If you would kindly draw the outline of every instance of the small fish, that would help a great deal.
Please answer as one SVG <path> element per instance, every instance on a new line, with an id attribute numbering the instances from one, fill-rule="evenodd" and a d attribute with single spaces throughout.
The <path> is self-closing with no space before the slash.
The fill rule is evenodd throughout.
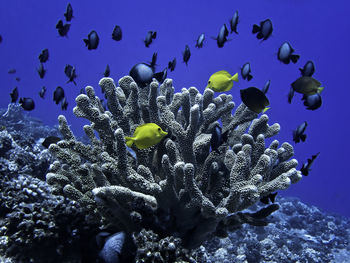
<path id="1" fill-rule="evenodd" d="M 270 105 L 269 101 L 265 94 L 259 89 L 255 87 L 248 87 L 250 88 L 240 90 L 240 94 L 242 102 L 252 111 L 256 113 L 266 112 L 269 108 L 268 106 Z"/>
<path id="2" fill-rule="evenodd" d="M 300 170 L 302 174 L 302 175 L 307 176 L 308 176 L 308 175 L 311 170 L 311 166 L 316 158 L 317 158 L 320 153 L 320 152 L 315 155 L 312 155 L 311 159 L 307 159 L 307 163 L 303 163 L 302 168 Z"/>
<path id="3" fill-rule="evenodd" d="M 303 105 L 307 107 L 307 110 L 315 110 L 321 107 L 322 103 L 322 98 L 320 94 L 318 93 L 311 95 L 303 95 L 302 100 L 304 101 Z"/>
<path id="4" fill-rule="evenodd" d="M 277 196 L 277 192 L 275 192 L 261 198 L 260 201 L 265 204 L 269 204 L 270 200 L 272 204 L 273 203 L 275 202 L 275 197 Z"/>
<path id="5" fill-rule="evenodd" d="M 225 23 L 220 29 L 220 30 L 217 37 L 215 38 L 214 38 L 217 42 L 218 47 L 221 48 L 224 46 L 225 42 L 226 42 L 228 41 L 227 37 L 229 33 L 228 29 L 227 28 Z"/>
<path id="6" fill-rule="evenodd" d="M 43 63 L 47 61 L 49 57 L 49 54 L 48 49 L 43 49 L 38 57 L 40 62 Z"/>
<path id="7" fill-rule="evenodd" d="M 16 69 L 9 69 L 8 72 L 8 74 L 15 74 L 16 73 Z"/>
<path id="8" fill-rule="evenodd" d="M 66 97 L 65 96 L 61 102 L 61 109 L 63 110 L 67 110 L 68 104 Z"/>
<path id="9" fill-rule="evenodd" d="M 21 79 L 18 77 L 15 78 L 16 81 L 20 81 Z"/>
<path id="10" fill-rule="evenodd" d="M 234 31 L 237 35 L 238 34 L 237 30 L 237 26 L 239 22 L 239 18 L 238 11 L 235 11 L 234 15 L 233 16 L 230 21 L 230 26 L 231 32 L 230 31 L 231 35 Z"/>
<path id="11" fill-rule="evenodd" d="M 56 29 L 58 30 L 59 35 L 63 37 L 64 36 L 66 36 L 70 28 L 70 24 L 66 23 L 67 24 L 63 24 L 63 21 L 61 20 L 60 19 L 56 25 Z"/>
<path id="12" fill-rule="evenodd" d="M 214 129 L 212 130 L 210 143 L 211 147 L 211 150 L 214 151 L 219 152 L 218 149 L 223 143 L 227 141 L 227 135 L 229 130 L 228 130 L 224 133 L 222 133 L 222 129 L 220 126 L 216 125 Z"/>
<path id="13" fill-rule="evenodd" d="M 285 64 L 289 64 L 291 60 L 294 64 L 295 64 L 301 56 L 294 54 L 294 50 L 288 42 L 284 42 L 280 47 L 277 54 L 278 60 L 279 60 Z"/>
<path id="14" fill-rule="evenodd" d="M 243 79 L 247 79 L 249 81 L 254 77 L 250 74 L 251 72 L 251 67 L 249 62 L 247 63 L 246 63 L 242 66 L 241 70 L 241 74 Z"/>
<path id="15" fill-rule="evenodd" d="M 120 41 L 122 38 L 122 31 L 120 26 L 116 25 L 113 30 L 112 35 L 112 39 L 118 41 Z"/>
<path id="16" fill-rule="evenodd" d="M 156 78 L 159 83 L 163 83 L 164 81 L 167 77 L 167 72 L 168 68 L 167 67 L 161 72 L 156 73 L 152 76 L 155 78 Z"/>
<path id="17" fill-rule="evenodd" d="M 205 39 L 205 36 L 203 32 L 197 39 L 195 47 L 200 48 L 204 47 L 203 46 L 203 43 Z"/>
<path id="18" fill-rule="evenodd" d="M 154 72 L 153 68 L 149 65 L 145 63 L 140 63 L 135 65 L 134 65 L 132 69 L 130 70 L 129 74 L 138 85 L 142 87 L 146 86 L 150 83 L 151 83 L 154 73 Z"/>
<path id="19" fill-rule="evenodd" d="M 35 108 L 35 104 L 33 99 L 29 98 L 21 98 L 20 97 L 19 102 L 21 106 L 24 110 L 29 111 L 33 110 Z"/>
<path id="20" fill-rule="evenodd" d="M 53 94 L 53 100 L 54 100 L 56 104 L 58 104 L 62 101 L 65 96 L 65 95 L 64 91 L 62 87 L 58 86 L 55 90 Z"/>
<path id="21" fill-rule="evenodd" d="M 294 89 L 291 87 L 288 94 L 288 102 L 290 105 L 294 96 Z"/>
<path id="22" fill-rule="evenodd" d="M 307 135 L 305 134 L 304 133 L 308 124 L 307 123 L 305 120 L 303 123 L 298 126 L 296 130 L 293 131 L 293 140 L 295 143 L 299 143 L 300 141 L 305 142 Z"/>
<path id="23" fill-rule="evenodd" d="M 52 144 L 57 144 L 58 141 L 62 140 L 62 139 L 56 136 L 48 136 L 42 143 L 43 146 L 48 149 L 51 143 Z"/>
<path id="24" fill-rule="evenodd" d="M 174 70 L 176 66 L 176 58 L 172 59 L 174 60 L 168 62 L 168 67 L 171 72 L 174 71 Z"/>
<path id="25" fill-rule="evenodd" d="M 266 19 L 266 20 L 260 22 L 260 25 L 254 24 L 253 26 L 252 33 L 255 34 L 257 33 L 257 39 L 267 40 L 271 35 L 273 30 L 273 28 L 272 23 L 270 19 Z"/>
<path id="26" fill-rule="evenodd" d="M 268 91 L 270 86 L 271 81 L 269 79 L 265 84 L 262 90 L 262 91 L 265 95 Z"/>
<path id="27" fill-rule="evenodd" d="M 162 130 L 157 124 L 153 123 L 146 123 L 137 127 L 134 132 L 133 137 L 125 137 L 127 146 L 130 147 L 134 144 L 139 149 L 145 149 L 153 146 L 159 143 L 168 133 Z"/>
<path id="28" fill-rule="evenodd" d="M 41 62 L 39 66 L 37 69 L 37 71 L 41 79 L 43 79 L 45 75 L 46 71 L 44 68 L 43 64 Z"/>
<path id="29" fill-rule="evenodd" d="M 191 54 L 190 49 L 188 45 L 186 45 L 185 48 L 184 52 L 182 52 L 183 58 L 183 62 L 187 63 L 186 64 L 187 67 L 187 64 L 190 58 Z"/>
<path id="30" fill-rule="evenodd" d="M 233 86 L 233 82 L 238 82 L 238 73 L 232 76 L 230 73 L 224 70 L 221 70 L 211 75 L 208 81 L 208 84 L 206 88 L 209 88 L 217 92 L 223 92 L 231 90 Z"/>
<path id="31" fill-rule="evenodd" d="M 76 76 L 77 78 L 75 67 L 72 66 L 68 64 L 67 63 L 64 70 L 65 74 L 69 79 L 67 82 L 67 83 L 72 82 L 75 84 L 73 85 L 77 85 L 75 81 Z"/>
<path id="32" fill-rule="evenodd" d="M 66 12 L 64 14 L 65 17 L 67 22 L 71 21 L 72 17 L 73 19 L 73 11 L 72 7 L 70 3 L 69 2 L 66 8 Z"/>
<path id="33" fill-rule="evenodd" d="M 106 68 L 104 72 L 104 77 L 109 77 L 110 75 L 110 68 L 108 64 L 107 64 Z"/>
<path id="34" fill-rule="evenodd" d="M 155 69 L 157 58 L 157 52 L 154 52 L 152 56 L 152 62 L 151 60 L 150 66 L 154 69 Z"/>
<path id="35" fill-rule="evenodd" d="M 303 68 L 299 68 L 300 71 L 302 76 L 312 77 L 313 73 L 314 75 L 315 70 L 315 66 L 313 62 L 314 61 L 308 60 L 310 61 L 307 61 Z"/>
<path id="36" fill-rule="evenodd" d="M 10 94 L 11 98 L 11 103 L 16 103 L 17 100 L 19 96 L 18 89 L 19 88 L 15 87 Z"/>
<path id="37" fill-rule="evenodd" d="M 98 35 L 96 31 L 92 30 L 88 35 L 88 37 L 87 39 L 83 39 L 83 40 L 85 44 L 88 48 L 88 50 L 96 49 L 97 48 L 99 43 L 99 39 Z"/>
<path id="38" fill-rule="evenodd" d="M 158 32 L 152 31 L 148 31 L 148 32 L 144 41 L 146 47 L 150 47 L 149 46 L 152 42 L 153 39 L 156 39 L 157 33 Z"/>
<path id="39" fill-rule="evenodd" d="M 43 86 L 39 93 L 39 96 L 44 99 L 46 93 L 46 89 L 47 90 L 45 86 Z"/>
<path id="40" fill-rule="evenodd" d="M 321 93 L 323 91 L 324 87 L 320 87 L 321 85 L 321 83 L 317 80 L 311 77 L 303 76 L 301 77 L 300 77 L 295 81 L 291 84 L 291 86 L 295 92 L 297 92 L 306 95 L 312 95 L 317 93 Z"/>

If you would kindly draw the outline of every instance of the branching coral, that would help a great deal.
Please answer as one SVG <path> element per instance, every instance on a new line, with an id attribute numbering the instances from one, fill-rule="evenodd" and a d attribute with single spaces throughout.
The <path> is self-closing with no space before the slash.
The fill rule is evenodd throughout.
<path id="1" fill-rule="evenodd" d="M 268 115 L 259 116 L 241 103 L 232 116 L 232 111 L 235 106 L 231 95 L 221 94 L 215 98 L 212 90 L 206 89 L 202 95 L 194 86 L 175 94 L 171 79 L 167 79 L 160 85 L 154 80 L 146 87 L 140 89 L 130 76 L 119 79 L 119 87 L 115 86 L 113 79 L 104 77 L 99 83 L 107 99 L 109 111 L 104 110 L 92 87 L 86 87 L 86 95 L 79 95 L 76 99 L 75 115 L 89 120 L 91 124 L 83 127 L 92 144 L 86 145 L 76 140 L 64 116 L 59 116 L 59 127 L 64 139 L 56 144 L 52 144 L 49 149 L 59 159 L 51 165 L 46 181 L 52 185 L 56 194 L 62 194 L 78 202 L 88 209 L 110 227 L 128 232 L 139 232 L 142 228 L 151 229 L 162 237 L 173 236 L 181 238 L 183 245 L 188 248 L 198 247 L 208 235 L 219 229 L 221 234 L 231 224 L 256 223 L 258 219 L 240 212 L 276 190 L 285 189 L 292 183 L 296 183 L 301 177 L 300 172 L 295 169 L 298 163 L 293 158 L 293 146 L 284 142 L 279 148 L 279 143 L 276 139 L 266 148 L 265 139 L 278 134 L 280 128 L 278 124 L 268 125 Z M 141 150 L 134 148 L 136 159 L 125 145 L 125 136 L 131 136 L 138 125 L 154 122 L 170 134 L 161 143 L 148 149 Z M 222 124 L 222 130 L 228 133 L 228 140 L 215 151 L 210 151 L 211 132 L 220 120 Z M 265 217 L 275 210 L 274 206 L 256 216 Z"/>

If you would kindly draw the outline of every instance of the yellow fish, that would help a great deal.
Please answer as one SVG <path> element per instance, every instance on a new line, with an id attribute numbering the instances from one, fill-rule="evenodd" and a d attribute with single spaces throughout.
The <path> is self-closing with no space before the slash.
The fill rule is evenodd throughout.
<path id="1" fill-rule="evenodd" d="M 162 130 L 157 124 L 153 123 L 146 123 L 137 127 L 134 132 L 133 137 L 125 137 L 127 147 L 131 147 L 134 143 L 138 149 L 145 149 L 153 146 L 159 143 L 168 133 Z"/>
<path id="2" fill-rule="evenodd" d="M 238 82 L 238 73 L 237 73 L 233 76 L 228 72 L 224 70 L 222 70 L 215 73 L 209 78 L 207 87 L 205 88 L 209 88 L 217 92 L 221 92 L 228 91 L 233 87 L 233 81 Z"/>

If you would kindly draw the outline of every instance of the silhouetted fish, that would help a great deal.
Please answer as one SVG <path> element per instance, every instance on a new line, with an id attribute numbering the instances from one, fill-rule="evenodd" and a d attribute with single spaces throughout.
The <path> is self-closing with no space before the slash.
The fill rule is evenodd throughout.
<path id="1" fill-rule="evenodd" d="M 62 140 L 62 139 L 56 136 L 48 136 L 42 143 L 42 144 L 45 148 L 49 148 L 50 144 L 55 144 L 59 141 Z"/>
<path id="2" fill-rule="evenodd" d="M 113 30 L 112 35 L 112 39 L 117 40 L 115 41 L 120 41 L 122 38 L 122 31 L 120 26 L 116 25 Z"/>
<path id="3" fill-rule="evenodd" d="M 11 103 L 16 103 L 17 100 L 19 96 L 18 89 L 19 88 L 15 87 L 10 94 L 11 98 Z"/>
<path id="4" fill-rule="evenodd" d="M 152 31 L 148 31 L 148 32 L 144 41 L 146 47 L 150 47 L 149 46 L 152 42 L 153 39 L 156 39 L 157 33 L 158 32 Z"/>
<path id="5" fill-rule="evenodd" d="M 42 98 L 44 98 L 46 93 L 46 89 L 47 90 L 45 86 L 43 86 L 39 93 L 39 96 Z"/>
<path id="6" fill-rule="evenodd" d="M 76 68 L 68 64 L 67 63 L 64 70 L 65 74 L 69 79 L 66 83 L 73 82 L 75 86 L 76 85 L 75 78 L 77 77 L 75 69 Z"/>
<path id="7" fill-rule="evenodd" d="M 41 79 L 43 79 L 45 75 L 46 71 L 44 68 L 43 64 L 41 62 L 39 66 L 37 69 L 37 71 Z"/>
<path id="8" fill-rule="evenodd" d="M 273 30 L 272 23 L 270 19 L 265 19 L 267 20 L 261 21 L 259 25 L 254 24 L 253 26 L 252 33 L 255 34 L 257 33 L 257 37 L 258 39 L 267 40 L 270 36 L 271 35 Z"/>
<path id="9" fill-rule="evenodd" d="M 203 43 L 205 39 L 205 36 L 203 32 L 197 39 L 195 47 L 200 48 L 204 47 L 203 46 Z"/>
<path id="10" fill-rule="evenodd" d="M 299 143 L 300 141 L 300 139 L 303 143 L 306 139 L 307 135 L 305 134 L 304 133 L 308 124 L 307 123 L 305 120 L 303 123 L 298 126 L 296 130 L 293 131 L 293 140 L 295 143 Z"/>
<path id="11" fill-rule="evenodd" d="M 58 31 L 59 35 L 63 37 L 64 36 L 66 36 L 70 28 L 70 24 L 66 23 L 67 24 L 63 24 L 62 20 L 59 20 L 57 24 L 56 23 L 56 28 Z"/>
<path id="12" fill-rule="evenodd" d="M 262 90 L 262 91 L 265 95 L 268 91 L 270 86 L 271 81 L 269 79 L 265 84 Z"/>
<path id="13" fill-rule="evenodd" d="M 54 100 L 56 104 L 58 104 L 62 101 L 65 96 L 65 95 L 64 91 L 62 87 L 58 86 L 55 90 L 53 94 L 53 100 Z"/>
<path id="14" fill-rule="evenodd" d="M 168 67 L 171 72 L 174 71 L 174 70 L 176 66 L 176 58 L 172 59 L 174 60 L 168 62 Z"/>
<path id="15" fill-rule="evenodd" d="M 154 52 L 152 56 L 152 61 L 151 61 L 150 65 L 154 70 L 156 65 L 157 59 L 157 52 Z"/>
<path id="16" fill-rule="evenodd" d="M 303 95 L 302 100 L 305 102 L 303 103 L 307 108 L 305 109 L 310 110 L 315 110 L 321 107 L 322 103 L 322 98 L 320 94 L 318 93 L 311 95 Z"/>
<path id="17" fill-rule="evenodd" d="M 8 72 L 8 74 L 15 74 L 16 73 L 16 69 L 9 69 Z"/>
<path id="18" fill-rule="evenodd" d="M 291 87 L 288 94 L 288 102 L 290 105 L 294 96 L 294 89 Z"/>
<path id="19" fill-rule="evenodd" d="M 243 79 L 247 79 L 249 81 L 254 77 L 250 74 L 251 72 L 251 68 L 250 63 L 246 63 L 242 66 L 241 70 L 241 74 Z"/>
<path id="20" fill-rule="evenodd" d="M 19 102 L 21 106 L 24 110 L 29 111 L 33 110 L 35 108 L 35 104 L 33 99 L 29 98 L 21 98 L 20 97 Z"/>
<path id="21" fill-rule="evenodd" d="M 230 21 L 230 27 L 231 31 L 230 33 L 236 32 L 234 33 L 238 34 L 237 30 L 237 26 L 239 22 L 239 18 L 238 11 L 235 11 L 234 15 L 233 16 Z"/>
<path id="22" fill-rule="evenodd" d="M 68 104 L 66 97 L 65 96 L 61 102 L 61 109 L 63 110 L 67 110 Z"/>
<path id="23" fill-rule="evenodd" d="M 66 13 L 65 11 L 64 15 L 66 19 L 66 21 L 71 21 L 71 20 L 73 16 L 73 11 L 72 7 L 70 3 L 69 2 L 66 8 Z"/>
<path id="24" fill-rule="evenodd" d="M 88 50 L 96 49 L 98 46 L 99 42 L 99 38 L 96 31 L 92 30 L 88 35 L 88 37 L 87 39 L 83 39 L 83 40 L 85 44 L 88 48 Z"/>
<path id="25" fill-rule="evenodd" d="M 106 68 L 104 72 L 104 77 L 109 77 L 110 75 L 110 68 L 108 64 L 107 64 Z"/>
<path id="26" fill-rule="evenodd" d="M 227 42 L 227 37 L 229 33 L 228 29 L 227 28 L 225 23 L 220 29 L 220 30 L 217 37 L 213 39 L 216 39 L 218 47 L 221 48 L 224 46 L 225 42 Z"/>
<path id="27" fill-rule="evenodd" d="M 240 93 L 242 101 L 250 110 L 256 112 L 254 113 L 258 113 L 265 112 L 268 108 L 269 104 L 270 104 L 268 99 L 264 93 L 259 89 L 255 87 L 248 87 L 250 88 L 240 90 Z"/>
<path id="28" fill-rule="evenodd" d="M 299 68 L 300 72 L 301 72 L 302 76 L 306 76 L 310 77 L 314 74 L 315 70 L 315 66 L 313 62 L 314 61 L 308 60 L 310 61 L 307 61 L 303 68 Z"/>
<path id="29" fill-rule="evenodd" d="M 289 64 L 291 60 L 294 64 L 295 64 L 301 56 L 294 54 L 294 50 L 288 42 L 284 42 L 279 48 L 277 56 L 279 60 L 285 64 Z"/>
<path id="30" fill-rule="evenodd" d="M 40 54 L 38 58 L 39 58 L 40 62 L 43 63 L 47 61 L 49 57 L 49 54 L 48 49 L 43 49 Z"/>
<path id="31" fill-rule="evenodd" d="M 316 158 L 317 158 L 320 153 L 320 152 L 315 155 L 312 155 L 311 159 L 307 159 L 307 163 L 303 163 L 302 168 L 300 170 L 302 174 L 302 175 L 307 176 L 308 176 L 308 175 L 311 170 L 311 166 Z"/>
<path id="32" fill-rule="evenodd" d="M 182 54 L 183 56 L 183 60 L 186 64 L 186 66 L 190 58 L 191 54 L 190 49 L 188 45 L 186 45 L 185 48 L 184 52 Z"/>

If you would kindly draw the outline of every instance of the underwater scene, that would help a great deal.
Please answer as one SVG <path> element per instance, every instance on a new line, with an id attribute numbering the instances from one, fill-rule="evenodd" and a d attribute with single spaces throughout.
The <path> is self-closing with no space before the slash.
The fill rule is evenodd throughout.
<path id="1" fill-rule="evenodd" d="M 350 262 L 350 222 L 349 131 L 349 91 L 345 77 L 349 76 L 350 6 L 349 1 L 283 0 L 239 0 L 118 1 L 114 0 L 86 1 L 1 0 L 0 5 L 0 73 L 1 85 L 0 108 L 0 262 L 39 263 L 181 263 L 237 263 L 307 263 Z"/>

